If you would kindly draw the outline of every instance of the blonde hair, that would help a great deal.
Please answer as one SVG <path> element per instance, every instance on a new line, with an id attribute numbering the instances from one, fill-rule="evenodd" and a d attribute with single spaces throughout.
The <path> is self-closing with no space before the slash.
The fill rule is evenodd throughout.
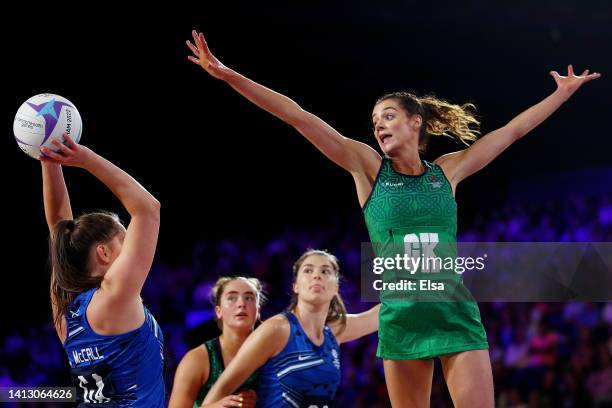
<path id="1" fill-rule="evenodd" d="M 447 101 L 431 95 L 420 97 L 408 92 L 393 92 L 385 95 L 377 100 L 377 104 L 389 99 L 394 99 L 398 101 L 401 106 L 408 115 L 419 114 L 423 119 L 423 124 L 421 127 L 419 138 L 419 150 L 422 154 L 426 149 L 431 136 L 444 136 L 449 137 L 467 146 L 472 142 L 475 141 L 480 133 L 480 123 L 475 116 L 476 106 L 471 103 L 466 103 L 461 105 L 453 104 Z"/>

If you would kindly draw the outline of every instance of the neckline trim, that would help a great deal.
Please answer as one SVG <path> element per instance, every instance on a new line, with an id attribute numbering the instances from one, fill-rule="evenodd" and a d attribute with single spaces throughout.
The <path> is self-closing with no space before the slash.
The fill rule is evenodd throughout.
<path id="1" fill-rule="evenodd" d="M 424 161 L 426 160 L 420 159 L 420 160 L 423 165 L 424 169 L 423 173 L 416 175 L 411 175 L 400 172 L 394 169 L 393 164 L 391 160 L 392 159 L 385 155 L 385 159 L 388 161 L 390 169 L 393 173 L 397 174 L 403 177 L 414 178 L 419 178 L 424 176 L 428 172 L 431 167 L 428 162 Z"/>

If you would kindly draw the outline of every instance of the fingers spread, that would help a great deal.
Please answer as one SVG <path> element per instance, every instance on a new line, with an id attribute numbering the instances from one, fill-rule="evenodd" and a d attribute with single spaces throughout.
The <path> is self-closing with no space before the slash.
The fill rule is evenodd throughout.
<path id="1" fill-rule="evenodd" d="M 200 65 L 200 61 L 199 59 L 192 56 L 188 56 L 187 58 L 192 62 L 198 65 Z"/>
<path id="2" fill-rule="evenodd" d="M 203 45 L 207 47 L 207 43 L 203 35 L 203 33 L 200 33 L 199 36 L 200 41 Z"/>
<path id="3" fill-rule="evenodd" d="M 199 55 L 199 50 L 191 43 L 192 42 L 188 40 L 187 39 L 186 44 L 191 51 L 196 55 Z"/>
<path id="4" fill-rule="evenodd" d="M 599 73 L 593 73 L 585 77 L 585 82 L 588 81 L 590 81 L 601 77 L 601 74 Z"/>

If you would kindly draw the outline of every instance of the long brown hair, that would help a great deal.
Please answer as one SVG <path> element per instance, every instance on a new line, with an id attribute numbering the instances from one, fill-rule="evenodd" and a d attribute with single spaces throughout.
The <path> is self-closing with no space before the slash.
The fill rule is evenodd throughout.
<path id="1" fill-rule="evenodd" d="M 58 326 L 63 316 L 67 313 L 69 304 L 82 292 L 94 287 L 100 287 L 103 276 L 90 276 L 90 251 L 93 245 L 108 243 L 122 230 L 118 216 L 113 213 L 101 211 L 82 215 L 74 220 L 63 220 L 57 223 L 52 231 L 49 241 L 49 247 L 51 270 L 51 282 L 50 289 L 51 299 L 55 308 L 54 325 Z"/>
<path id="2" fill-rule="evenodd" d="M 338 293 L 332 298 L 326 319 L 326 323 L 340 322 L 340 332 L 344 331 L 346 326 L 347 312 L 345 305 L 340 294 Z M 306 258 L 312 255 L 326 256 L 331 263 L 337 278 L 340 282 L 339 263 L 337 257 L 330 253 L 324 250 L 310 249 L 301 255 L 292 267 L 293 275 L 293 281 L 296 281 L 299 270 Z M 298 300 L 298 295 L 293 293 L 289 307 L 286 309 L 289 311 L 294 311 L 297 306 Z"/>
<path id="3" fill-rule="evenodd" d="M 240 276 L 233 276 L 229 277 L 220 277 L 212 288 L 210 294 L 211 303 L 215 306 L 220 306 L 222 296 L 225 290 L 226 285 L 233 281 L 240 280 L 245 281 L 255 288 L 256 292 L 258 313 L 257 320 L 258 322 L 260 319 L 259 311 L 267 299 L 266 298 L 261 281 L 259 279 L 255 278 Z M 215 320 L 220 330 L 222 330 L 222 321 L 218 320 L 215 313 Z"/>
<path id="4" fill-rule="evenodd" d="M 431 136 L 447 136 L 467 146 L 471 142 L 475 141 L 480 133 L 480 123 L 476 118 L 474 113 L 476 109 L 475 105 L 470 103 L 466 103 L 462 105 L 453 104 L 430 95 L 420 97 L 408 92 L 393 92 L 385 95 L 378 99 L 376 104 L 389 99 L 394 99 L 398 101 L 400 105 L 408 115 L 418 114 L 423 118 L 423 124 L 420 129 L 419 142 L 419 150 L 422 154 L 426 149 Z"/>

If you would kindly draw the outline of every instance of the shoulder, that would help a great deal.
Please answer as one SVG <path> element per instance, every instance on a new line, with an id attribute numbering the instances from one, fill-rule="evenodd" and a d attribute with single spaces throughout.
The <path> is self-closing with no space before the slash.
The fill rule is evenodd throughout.
<path id="1" fill-rule="evenodd" d="M 255 331 L 255 332 L 259 331 L 265 333 L 277 334 L 277 335 L 286 333 L 288 335 L 290 332 L 290 322 L 285 314 L 281 313 L 271 317 L 262 323 Z"/>
<path id="2" fill-rule="evenodd" d="M 455 164 L 461 160 L 467 149 L 457 151 L 448 153 L 441 156 L 434 160 L 433 163 L 443 168 L 447 166 Z"/>
<path id="3" fill-rule="evenodd" d="M 247 339 L 251 344 L 255 343 L 256 347 L 261 346 L 265 347 L 270 353 L 269 355 L 273 357 L 280 353 L 288 343 L 291 331 L 291 325 L 287 318 L 284 314 L 278 314 L 268 319 L 259 326 Z"/>
<path id="4" fill-rule="evenodd" d="M 342 333 L 345 332 L 347 324 L 346 321 L 343 325 L 340 321 L 333 321 L 335 322 L 330 322 L 326 324 L 329 329 L 330 334 L 331 334 L 338 343 L 342 343 Z"/>
<path id="5" fill-rule="evenodd" d="M 371 178 L 375 176 L 378 171 L 381 164 L 382 158 L 380 154 L 375 149 L 368 145 L 368 144 L 351 139 L 346 140 L 351 149 L 358 154 L 359 159 L 358 161 L 359 165 L 355 167 L 354 171 L 351 173 L 362 173 Z"/>
<path id="6" fill-rule="evenodd" d="M 204 344 L 197 347 L 187 352 L 180 362 L 176 370 L 169 402 L 168 407 L 172 408 L 181 407 L 192 407 L 202 386 L 208 381 L 210 368 L 209 370 L 208 352 Z"/>
<path id="7" fill-rule="evenodd" d="M 434 161 L 433 164 L 438 165 L 446 177 L 449 181 L 454 182 L 457 171 L 460 167 L 463 160 L 468 150 L 469 149 L 464 149 L 459 151 L 453 152 L 443 155 Z"/>
<path id="8" fill-rule="evenodd" d="M 181 360 L 177 369 L 175 382 L 179 378 L 184 381 L 189 379 L 196 380 L 202 384 L 207 380 L 210 367 L 209 366 L 209 354 L 206 346 L 203 344 L 188 351 Z"/>
<path id="9" fill-rule="evenodd" d="M 181 363 L 185 362 L 187 366 L 188 365 L 208 366 L 209 362 L 209 355 L 208 350 L 205 344 L 199 346 L 188 351 L 185 355 L 181 361 Z"/>

